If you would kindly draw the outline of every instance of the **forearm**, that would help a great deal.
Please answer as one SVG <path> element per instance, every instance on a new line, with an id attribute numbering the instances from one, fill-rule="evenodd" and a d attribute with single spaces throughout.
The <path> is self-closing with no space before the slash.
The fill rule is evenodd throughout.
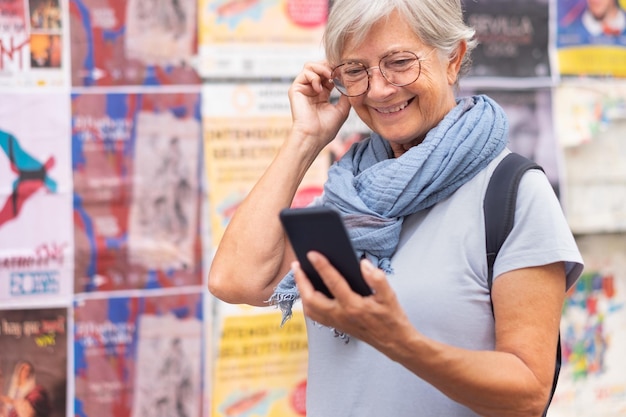
<path id="1" fill-rule="evenodd" d="M 543 381 L 525 364 L 521 358 L 512 353 L 493 351 L 474 351 L 443 344 L 427 338 L 415 331 L 412 336 L 392 347 L 388 346 L 385 350 L 389 356 L 454 400 L 470 408 L 482 416 L 515 417 L 532 417 L 541 415 L 548 400 L 550 382 L 544 376 Z"/>
<path id="2" fill-rule="evenodd" d="M 299 185 L 306 172 L 319 153 L 319 149 L 307 147 L 305 140 L 293 134 L 282 146 L 268 168 L 235 212 L 226 229 L 213 260 L 209 274 L 209 288 L 212 293 L 222 300 L 232 303 L 242 303 L 254 305 L 264 305 L 276 284 L 288 270 L 291 259 L 285 259 L 286 241 L 278 216 L 281 209 L 290 206 Z"/>

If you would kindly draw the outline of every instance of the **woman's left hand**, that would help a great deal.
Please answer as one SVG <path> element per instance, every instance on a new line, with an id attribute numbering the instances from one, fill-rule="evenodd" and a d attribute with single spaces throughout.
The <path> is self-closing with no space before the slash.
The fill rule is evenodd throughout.
<path id="1" fill-rule="evenodd" d="M 397 341 L 401 342 L 408 333 L 415 331 L 397 300 L 395 293 L 389 285 L 384 271 L 374 267 L 369 260 L 363 259 L 360 264 L 363 277 L 372 290 L 373 294 L 369 296 L 362 296 L 352 290 L 346 280 L 323 255 L 317 252 L 309 252 L 308 259 L 316 269 L 334 298 L 328 298 L 322 293 L 315 290 L 298 263 L 294 261 L 293 268 L 305 315 L 319 323 L 355 337 L 369 344 L 384 353 Z"/>

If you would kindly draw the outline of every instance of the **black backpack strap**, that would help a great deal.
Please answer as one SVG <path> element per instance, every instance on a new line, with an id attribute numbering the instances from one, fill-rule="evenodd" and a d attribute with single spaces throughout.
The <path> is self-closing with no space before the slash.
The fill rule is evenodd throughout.
<path id="1" fill-rule="evenodd" d="M 493 279 L 493 267 L 497 254 L 513 227 L 518 187 L 524 173 L 529 169 L 542 169 L 538 164 L 516 153 L 509 153 L 498 165 L 491 176 L 484 200 L 484 211 L 486 238 L 486 248 L 488 268 L 488 284 L 490 292 Z"/>
<path id="2" fill-rule="evenodd" d="M 544 170 L 534 162 L 516 153 L 509 153 L 497 166 L 490 179 L 484 199 L 484 214 L 486 238 L 486 248 L 488 271 L 488 284 L 490 295 L 493 279 L 493 268 L 497 254 L 513 227 L 518 187 L 522 177 L 527 170 L 532 169 Z M 547 416 L 547 411 L 555 392 L 561 365 L 561 346 L 559 333 L 556 356 L 555 371 L 551 393 L 543 416 Z M 491 307 L 493 313 L 493 303 Z"/>

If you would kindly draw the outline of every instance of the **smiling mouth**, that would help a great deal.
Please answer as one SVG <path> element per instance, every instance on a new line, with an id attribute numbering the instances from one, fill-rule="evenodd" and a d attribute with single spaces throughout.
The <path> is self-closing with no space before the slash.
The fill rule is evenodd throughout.
<path id="1" fill-rule="evenodd" d="M 413 99 L 412 99 L 400 104 L 395 106 L 382 108 L 376 108 L 376 111 L 383 114 L 389 114 L 398 112 L 404 109 L 410 104 Z"/>

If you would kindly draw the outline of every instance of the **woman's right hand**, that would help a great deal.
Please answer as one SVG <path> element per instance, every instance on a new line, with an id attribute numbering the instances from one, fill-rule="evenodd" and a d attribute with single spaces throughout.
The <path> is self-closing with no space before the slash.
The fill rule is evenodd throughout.
<path id="1" fill-rule="evenodd" d="M 348 98 L 342 95 L 336 103 L 330 103 L 331 92 L 334 87 L 333 83 L 329 80 L 331 75 L 331 69 L 327 62 L 311 62 L 306 64 L 301 72 L 296 77 L 289 90 L 289 97 L 293 122 L 292 131 L 297 136 L 310 141 L 315 141 L 311 145 L 320 150 L 335 138 L 340 128 L 347 118 L 351 107 Z"/>
<path id="2" fill-rule="evenodd" d="M 289 135 L 262 176 L 238 207 L 226 228 L 212 262 L 209 274 L 209 288 L 212 294 L 224 301 L 231 303 L 265 306 L 275 287 L 289 270 L 290 264 L 295 258 L 286 240 L 285 234 L 279 220 L 280 210 L 291 205 L 298 188 L 307 171 L 325 146 L 335 138 L 340 128 L 347 118 L 350 110 L 350 104 L 347 98 L 342 96 L 336 104 L 331 104 L 329 100 L 333 85 L 329 80 L 331 69 L 326 63 L 320 62 L 306 64 L 302 72 L 296 77 L 289 90 L 289 97 L 292 114 L 292 127 Z"/>

